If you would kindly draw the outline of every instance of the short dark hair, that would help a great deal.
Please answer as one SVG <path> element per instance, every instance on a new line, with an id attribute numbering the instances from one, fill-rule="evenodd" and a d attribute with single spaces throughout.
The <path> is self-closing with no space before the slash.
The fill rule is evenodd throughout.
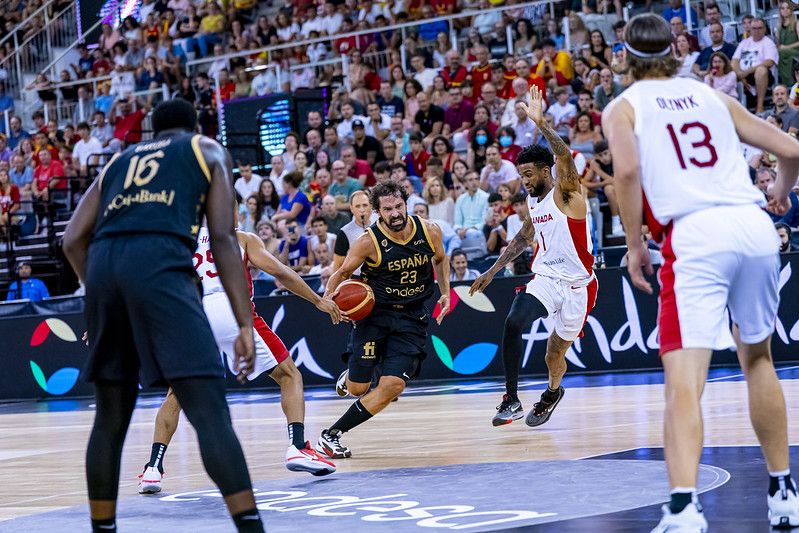
<path id="1" fill-rule="evenodd" d="M 488 201 L 489 204 L 502 201 L 502 197 L 499 193 L 495 192 L 489 194 Z"/>
<path id="2" fill-rule="evenodd" d="M 79 122 L 76 129 L 78 130 L 82 130 L 82 129 L 86 130 L 90 130 L 91 129 L 88 123 L 86 122 Z"/>
<path id="3" fill-rule="evenodd" d="M 381 161 L 376 163 L 374 169 L 374 173 L 379 173 L 390 172 L 391 168 L 391 164 L 387 161 Z"/>
<path id="4" fill-rule="evenodd" d="M 422 134 L 418 132 L 415 131 L 410 133 L 409 138 L 409 142 L 417 142 L 421 143 L 423 140 Z"/>
<path id="5" fill-rule="evenodd" d="M 378 211 L 380 206 L 380 198 L 394 196 L 399 196 L 403 201 L 407 203 L 408 195 L 404 188 L 399 184 L 393 181 L 388 181 L 386 182 L 379 183 L 373 187 L 370 196 L 370 202 L 374 211 Z"/>
<path id="6" fill-rule="evenodd" d="M 456 257 L 461 255 L 465 257 L 468 263 L 468 257 L 464 250 L 460 248 L 456 248 L 451 252 L 450 256 L 450 260 L 452 260 Z"/>
<path id="7" fill-rule="evenodd" d="M 314 217 L 311 222 L 311 226 L 312 226 L 318 222 L 321 222 L 325 224 L 325 225 L 329 225 L 328 224 L 327 220 L 323 217 L 321 216 L 316 216 L 318 217 Z"/>
<path id="8" fill-rule="evenodd" d="M 547 47 L 551 47 L 555 48 L 557 47 L 556 43 L 553 39 L 549 38 L 548 38 L 541 40 L 541 46 L 542 48 Z"/>
<path id="9" fill-rule="evenodd" d="M 192 104 L 185 100 L 181 99 L 173 99 L 161 103 L 156 106 L 152 115 L 152 127 L 155 134 L 168 129 L 179 128 L 192 132 L 196 130 L 197 126 L 197 113 Z"/>
<path id="10" fill-rule="evenodd" d="M 511 204 L 523 203 L 526 199 L 525 195 L 521 193 L 515 193 L 511 198 Z"/>
<path id="11" fill-rule="evenodd" d="M 594 143 L 593 147 L 594 151 L 594 155 L 602 152 L 608 150 L 609 146 L 607 140 L 603 139 Z"/>
<path id="12" fill-rule="evenodd" d="M 530 145 L 522 150 L 517 156 L 516 165 L 528 164 L 532 164 L 538 167 L 552 167 L 554 164 L 554 157 L 550 150 L 544 147 L 537 145 Z"/>

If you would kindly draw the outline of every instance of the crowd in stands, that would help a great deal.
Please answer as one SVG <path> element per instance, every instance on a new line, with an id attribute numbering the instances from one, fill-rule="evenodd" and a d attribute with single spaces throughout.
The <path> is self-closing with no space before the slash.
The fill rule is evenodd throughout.
<path id="1" fill-rule="evenodd" d="M 97 49 L 79 48 L 80 60 L 60 77 L 65 80 L 112 75 L 91 94 L 91 85 L 78 86 L 60 99 L 83 99 L 92 121 L 75 125 L 45 122 L 41 112 L 34 116 L 35 129 L 27 133 L 13 117 L 7 137 L 0 138 L 0 202 L 4 214 L 18 214 L 19 196 L 31 195 L 39 227 L 46 212 L 37 206 L 65 192 L 65 177 L 78 179 L 78 192 L 107 154 L 141 139 L 142 124 L 151 101 L 131 96 L 132 91 L 168 86 L 171 96 L 195 103 L 205 135 L 216 136 L 218 106 L 229 99 L 324 86 L 331 88 L 328 109 L 308 112 L 306 129 L 286 135 L 284 153 L 272 155 L 268 168 L 254 172 L 251 161 L 239 161 L 235 188 L 241 200 L 240 228 L 258 233 L 276 256 L 300 273 L 327 276 L 349 245 L 348 224 L 362 228 L 374 220 L 358 209 L 364 195 L 354 194 L 382 180 L 398 180 L 409 194 L 408 212 L 439 223 L 452 264 L 453 279 L 473 279 L 472 261 L 501 252 L 527 217 L 526 196 L 514 164 L 516 155 L 528 145 L 547 143 L 523 109 L 533 85 L 546 92 L 546 121 L 569 141 L 588 196 L 595 248 L 623 236 L 613 184 L 613 162 L 601 127 L 601 111 L 631 83 L 622 61 L 624 21 L 619 19 L 621 2 L 608 3 L 603 25 L 594 23 L 604 6 L 591 0 L 556 5 L 557 18 L 551 18 L 548 4 L 513 7 L 515 0 L 411 0 L 384 2 L 373 0 L 295 0 L 276 7 L 275 16 L 267 17 L 256 1 L 143 0 L 140 23 L 131 17 L 117 30 L 105 24 Z M 688 32 L 683 0 L 672 0 L 663 13 L 674 33 L 673 55 L 683 65 L 678 75 L 699 80 L 746 103 L 750 109 L 794 136 L 799 132 L 799 24 L 789 1 L 780 1 L 773 27 L 766 20 L 746 15 L 737 23 L 722 20 L 719 6 L 709 2 L 692 11 L 694 31 Z M 774 176 L 775 156 L 744 145 L 754 183 L 764 191 Z M 787 231 L 799 229 L 799 198 L 793 193 L 790 213 L 772 218 Z M 186 61 L 213 56 L 207 72 L 185 77 Z M 46 106 L 54 91 L 52 82 L 41 75 L 33 86 Z M 435 16 L 474 10 L 472 15 L 452 22 L 431 21 Z M 317 42 L 263 52 L 259 48 L 319 38 Z M 512 267 L 515 273 L 529 269 L 528 256 Z M 316 67 L 312 63 L 343 57 L 347 59 Z M 383 28 L 409 22 L 405 32 Z M 370 34 L 340 37 L 357 30 L 373 30 Z M 227 58 L 224 54 L 249 51 L 253 53 Z M 510 4 L 502 13 L 487 8 Z M 569 29 L 568 39 L 561 33 L 565 19 Z M 276 66 L 288 74 L 278 80 Z"/>

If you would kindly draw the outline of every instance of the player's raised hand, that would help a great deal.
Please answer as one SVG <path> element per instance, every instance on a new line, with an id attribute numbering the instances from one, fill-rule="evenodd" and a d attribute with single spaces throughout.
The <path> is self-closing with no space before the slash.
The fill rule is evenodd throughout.
<path id="1" fill-rule="evenodd" d="M 329 315 L 333 324 L 338 324 L 342 319 L 342 315 L 341 311 L 335 302 L 330 298 L 322 298 L 316 306 L 318 310 Z"/>
<path id="2" fill-rule="evenodd" d="M 651 283 L 647 281 L 644 275 L 652 275 L 654 271 L 652 266 L 648 248 L 643 241 L 638 246 L 628 247 L 627 258 L 628 263 L 627 267 L 632 282 L 635 287 L 647 294 L 653 294 L 653 289 Z"/>
<path id="3" fill-rule="evenodd" d="M 237 380 L 242 383 L 246 383 L 248 375 L 253 373 L 255 362 L 255 352 L 252 327 L 241 327 L 237 338 L 234 344 L 234 349 L 236 353 L 235 363 L 233 371 L 237 373 Z"/>
<path id="4" fill-rule="evenodd" d="M 469 290 L 469 295 L 471 296 L 478 292 L 483 292 L 486 287 L 490 284 L 493 279 L 494 275 L 490 269 L 482 274 L 474 281 Z"/>
<path id="5" fill-rule="evenodd" d="M 767 207 L 768 211 L 777 215 L 785 215 L 790 210 L 791 204 L 789 197 L 779 198 L 774 194 L 774 184 L 770 184 L 768 188 L 767 193 L 768 203 Z"/>
<path id="6" fill-rule="evenodd" d="M 440 312 L 436 320 L 437 324 L 440 325 L 445 317 L 450 311 L 450 299 L 449 294 L 444 294 L 439 298 L 438 303 L 440 308 Z"/>
<path id="7" fill-rule="evenodd" d="M 530 89 L 530 94 L 531 102 L 529 105 L 524 102 L 520 102 L 527 115 L 534 123 L 538 124 L 544 121 L 543 116 L 544 98 L 543 94 L 537 86 L 533 85 Z"/>

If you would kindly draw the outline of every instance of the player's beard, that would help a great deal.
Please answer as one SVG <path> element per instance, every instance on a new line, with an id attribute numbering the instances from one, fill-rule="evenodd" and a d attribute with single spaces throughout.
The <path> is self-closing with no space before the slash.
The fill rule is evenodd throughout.
<path id="1" fill-rule="evenodd" d="M 399 232 L 403 230 L 407 224 L 408 216 L 406 215 L 400 215 L 390 219 L 389 221 L 384 221 L 389 229 L 395 232 Z"/>
<path id="2" fill-rule="evenodd" d="M 544 180 L 539 180 L 534 184 L 530 187 L 528 187 L 528 193 L 530 196 L 538 198 L 543 194 L 545 186 Z"/>

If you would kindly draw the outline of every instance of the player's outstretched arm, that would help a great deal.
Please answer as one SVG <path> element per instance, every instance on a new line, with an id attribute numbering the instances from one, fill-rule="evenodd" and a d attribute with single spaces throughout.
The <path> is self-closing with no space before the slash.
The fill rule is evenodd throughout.
<path id="1" fill-rule="evenodd" d="M 643 274 L 652 274 L 653 270 L 648 250 L 642 236 L 642 219 L 643 207 L 639 155 L 633 127 L 634 123 L 633 109 L 626 100 L 616 99 L 603 112 L 602 125 L 607 137 L 614 164 L 614 182 L 628 247 L 628 269 L 631 280 L 636 287 L 648 294 L 653 294 L 652 286 L 645 278 Z"/>
<path id="2" fill-rule="evenodd" d="M 755 146 L 775 155 L 778 159 L 777 170 L 777 179 L 768 192 L 769 198 L 769 210 L 779 214 L 784 214 L 790 207 L 788 196 L 796 182 L 799 171 L 799 143 L 789 135 L 773 125 L 747 111 L 739 102 L 726 95 L 718 93 L 724 100 L 730 112 L 741 140 L 748 144 Z"/>
<path id="3" fill-rule="evenodd" d="M 340 284 L 351 277 L 354 271 L 358 269 L 368 258 L 376 258 L 376 250 L 371 237 L 368 233 L 363 233 L 350 248 L 342 264 L 333 274 L 328 281 L 325 293 L 325 298 L 331 298 L 335 293 Z"/>
<path id="4" fill-rule="evenodd" d="M 477 292 L 482 292 L 491 282 L 494 276 L 508 264 L 513 261 L 533 243 L 535 234 L 535 229 L 529 217 L 524 220 L 522 227 L 495 262 L 487 271 L 479 276 L 473 283 L 469 290 L 470 296 Z"/>
<path id="5" fill-rule="evenodd" d="M 64 234 L 63 243 L 63 251 L 81 283 L 85 281 L 86 265 L 88 250 L 100 205 L 99 179 L 93 182 L 82 198 L 76 210 L 70 220 Z"/>
<path id="6" fill-rule="evenodd" d="M 292 293 L 308 301 L 321 311 L 330 315 L 332 322 L 337 325 L 341 320 L 341 312 L 332 300 L 322 298 L 306 284 L 297 272 L 280 262 L 268 252 L 261 239 L 256 235 L 240 231 L 236 233 L 246 252 L 249 262 L 258 268 L 274 277 Z"/>
<path id="7" fill-rule="evenodd" d="M 232 181 L 232 161 L 228 152 L 221 145 L 203 136 L 200 141 L 201 152 L 211 173 L 211 180 L 206 207 L 211 249 L 220 279 L 230 302 L 235 317 L 240 329 L 235 345 L 236 357 L 235 371 L 239 372 L 238 379 L 243 382 L 253 370 L 255 359 L 252 311 L 244 270 L 242 268 L 239 245 L 234 228 Z"/>
<path id="8" fill-rule="evenodd" d="M 448 258 L 443 243 L 443 233 L 439 226 L 436 224 L 425 221 L 435 250 L 435 254 L 433 258 L 433 264 L 437 282 L 441 295 L 438 301 L 440 308 L 440 313 L 436 320 L 439 326 L 450 310 L 450 285 L 449 281 L 450 273 L 450 267 Z"/>
<path id="9" fill-rule="evenodd" d="M 546 121 L 543 116 L 544 94 L 534 85 L 530 90 L 531 104 L 521 103 L 530 119 L 535 123 L 539 131 L 546 139 L 553 153 L 556 157 L 557 177 L 556 185 L 564 195 L 581 192 L 581 177 L 577 171 L 569 148 L 559 135 Z"/>

